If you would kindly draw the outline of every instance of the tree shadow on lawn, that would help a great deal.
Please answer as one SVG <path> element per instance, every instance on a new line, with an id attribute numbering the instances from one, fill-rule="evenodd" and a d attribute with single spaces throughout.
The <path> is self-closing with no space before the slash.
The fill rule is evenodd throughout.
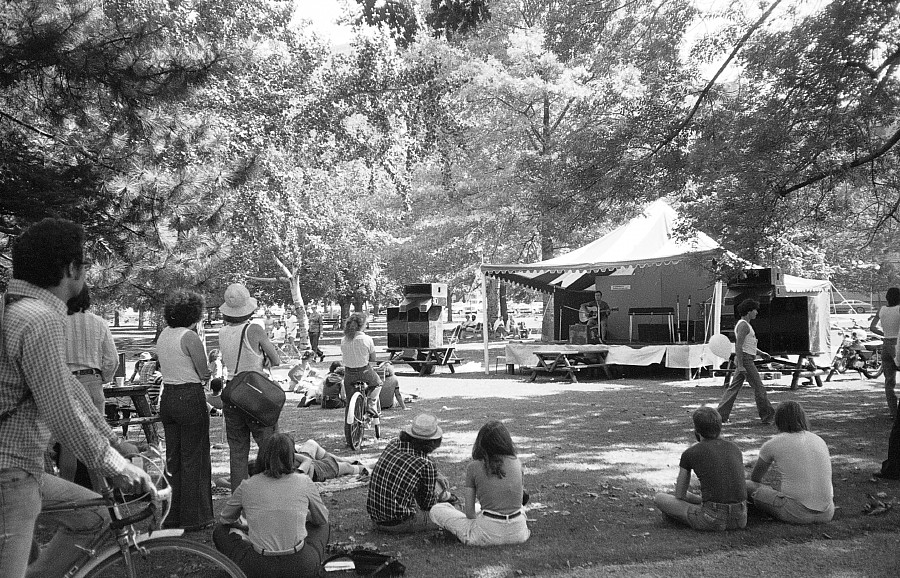
<path id="1" fill-rule="evenodd" d="M 570 567 L 682 558 L 716 550 L 752 548 L 774 543 L 845 537 L 897 527 L 898 514 L 892 511 L 883 516 L 864 516 L 867 495 L 885 491 L 884 502 L 898 496 L 900 484 L 870 484 L 870 475 L 884 455 L 889 427 L 880 383 L 855 381 L 832 387 L 806 389 L 772 388 L 769 395 L 773 403 L 795 398 L 803 404 L 810 417 L 812 429 L 827 441 L 832 455 L 837 513 L 832 524 L 817 526 L 789 526 L 752 512 L 747 530 L 716 534 L 698 533 L 663 519 L 653 506 L 653 493 L 673 489 L 681 453 L 693 440 L 690 413 L 702 403 L 715 404 L 721 392 L 718 379 L 697 381 L 631 380 L 572 384 L 558 383 L 529 384 L 516 379 L 491 379 L 486 388 L 471 380 L 440 376 L 421 379 L 430 381 L 409 412 L 385 410 L 382 429 L 385 438 L 365 448 L 357 457 L 372 466 L 386 443 L 420 411 L 436 414 L 445 433 L 444 442 L 433 456 L 461 496 L 465 469 L 478 428 L 489 419 L 502 419 L 512 433 L 526 470 L 525 484 L 532 497 L 528 514 L 533 537 L 525 545 L 484 549 L 466 548 L 438 532 L 398 538 L 373 533 L 365 508 L 366 490 L 361 488 L 325 495 L 332 522 L 331 542 L 372 544 L 382 550 L 400 552 L 409 576 L 489 576 L 536 575 Z M 298 441 L 313 437 L 329 450 L 345 456 L 340 410 L 296 409 L 289 401 L 282 418 L 282 430 L 293 432 Z M 745 388 L 722 435 L 740 445 L 748 473 L 762 443 L 777 431 L 759 424 L 750 388 Z M 777 471 L 769 479 L 777 482 Z"/>

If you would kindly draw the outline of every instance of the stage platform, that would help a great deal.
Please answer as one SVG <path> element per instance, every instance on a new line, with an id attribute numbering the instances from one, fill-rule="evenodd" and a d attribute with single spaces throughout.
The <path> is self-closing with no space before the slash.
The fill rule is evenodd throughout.
<path id="1" fill-rule="evenodd" d="M 720 364 L 724 361 L 709 351 L 707 344 L 651 344 L 631 345 L 617 344 L 591 345 L 578 345 L 563 343 L 552 343 L 536 341 L 530 342 L 509 342 L 505 347 L 506 365 L 533 367 L 539 362 L 534 352 L 556 346 L 583 352 L 606 351 L 605 363 L 611 365 L 648 366 L 652 364 L 663 364 L 666 368 L 693 369 Z"/>

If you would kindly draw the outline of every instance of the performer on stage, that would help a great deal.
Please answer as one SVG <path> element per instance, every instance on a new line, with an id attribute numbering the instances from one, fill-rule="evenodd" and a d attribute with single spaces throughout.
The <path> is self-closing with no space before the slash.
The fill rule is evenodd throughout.
<path id="1" fill-rule="evenodd" d="M 579 312 L 579 317 L 580 321 L 587 324 L 588 329 L 589 341 L 592 336 L 596 340 L 598 336 L 598 324 L 599 326 L 599 341 L 605 343 L 607 338 L 607 321 L 612 309 L 606 302 L 602 300 L 602 292 L 597 290 L 594 294 L 594 300 L 580 305 Z"/>

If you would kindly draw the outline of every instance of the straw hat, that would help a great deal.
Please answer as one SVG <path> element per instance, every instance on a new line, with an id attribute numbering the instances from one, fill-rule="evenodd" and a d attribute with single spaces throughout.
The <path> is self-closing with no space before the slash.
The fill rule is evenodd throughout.
<path id="1" fill-rule="evenodd" d="M 438 424 L 438 420 L 435 416 L 428 414 L 419 414 L 414 419 L 411 425 L 403 430 L 412 437 L 425 440 L 429 440 L 442 438 L 442 431 Z"/>
<path id="2" fill-rule="evenodd" d="M 251 314 L 257 309 L 258 305 L 257 300 L 250 296 L 248 289 L 243 284 L 235 283 L 228 286 L 224 294 L 224 303 L 219 307 L 221 314 L 231 317 L 243 317 Z"/>
<path id="3" fill-rule="evenodd" d="M 152 357 L 150 353 L 145 351 L 140 354 L 139 359 L 139 360 L 144 361 L 148 361 L 152 359 Z"/>

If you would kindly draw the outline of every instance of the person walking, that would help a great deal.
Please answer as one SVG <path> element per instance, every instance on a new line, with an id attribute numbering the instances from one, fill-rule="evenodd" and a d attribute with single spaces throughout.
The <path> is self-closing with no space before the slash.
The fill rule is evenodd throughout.
<path id="1" fill-rule="evenodd" d="M 164 306 L 164 315 L 167 325 L 158 338 L 157 348 L 163 383 L 159 412 L 166 436 L 166 464 L 172 476 L 172 504 L 166 527 L 179 527 L 189 531 L 203 529 L 212 525 L 214 518 L 212 506 L 209 420 L 204 385 L 210 375 L 205 347 L 197 331 L 197 324 L 201 322 L 204 310 L 204 299 L 193 291 L 179 290 L 168 297 Z"/>
<path id="2" fill-rule="evenodd" d="M 223 362 L 231 378 L 244 371 L 253 371 L 263 374 L 266 361 L 273 367 L 278 366 L 280 362 L 278 352 L 261 326 L 250 322 L 251 317 L 258 307 L 257 301 L 242 284 L 233 283 L 224 292 L 224 303 L 219 307 L 225 324 L 219 331 L 219 346 Z M 240 483 L 249 476 L 248 467 L 251 434 L 258 447 L 277 430 L 277 426 L 265 427 L 252 420 L 236 407 L 225 404 L 224 409 L 225 425 L 230 457 L 230 476 L 231 492 L 235 491 Z M 241 364 L 238 368 L 238 356 Z"/>
<path id="3" fill-rule="evenodd" d="M 322 316 L 314 304 L 308 311 L 308 335 L 311 349 L 319 358 L 320 364 L 324 359 L 324 353 L 319 347 L 319 342 L 322 331 Z"/>
<path id="4" fill-rule="evenodd" d="M 98 316 L 88 311 L 90 304 L 89 288 L 85 285 L 80 294 L 67 302 L 68 313 L 66 328 L 66 361 L 76 378 L 87 391 L 99 412 L 105 413 L 105 398 L 102 384 L 111 382 L 118 367 L 118 353 L 112 335 L 106 322 Z M 71 450 L 61 445 L 58 460 L 60 477 L 99 491 L 99 479 L 92 477 L 85 464 L 77 460 Z"/>
<path id="5" fill-rule="evenodd" d="M 455 535 L 464 545 L 485 546 L 524 543 L 530 536 L 523 507 L 523 497 L 524 493 L 522 468 L 509 432 L 502 422 L 494 420 L 483 425 L 478 433 L 472 449 L 472 460 L 466 468 L 464 503 L 464 513 L 447 502 L 434 504 L 430 511 L 430 518 L 434 523 Z"/>
<path id="6" fill-rule="evenodd" d="M 884 376 L 885 395 L 890 416 L 896 420 L 898 405 L 898 400 L 895 390 L 896 385 L 897 363 L 896 352 L 900 330 L 900 287 L 890 287 L 886 293 L 886 299 L 887 305 L 881 307 L 871 321 L 869 330 L 883 337 L 882 354 L 882 364 Z"/>
<path id="7" fill-rule="evenodd" d="M 735 327 L 735 333 L 736 339 L 734 360 L 735 364 L 734 376 L 725 391 L 717 407 L 723 423 L 728 422 L 733 406 L 745 380 L 749 382 L 754 391 L 755 400 L 759 416 L 763 425 L 770 425 L 774 417 L 775 410 L 767 398 L 766 391 L 754 362 L 757 355 L 767 360 L 771 356 L 757 348 L 758 341 L 753 328 L 750 322 L 757 317 L 760 303 L 752 299 L 747 299 L 739 304 L 736 311 L 739 319 Z"/>
<path id="8" fill-rule="evenodd" d="M 29 566 L 36 520 L 43 505 L 101 498 L 95 492 L 44 472 L 44 456 L 51 434 L 89 468 L 108 478 L 113 485 L 127 492 L 150 490 L 154 484 L 147 473 L 124 458 L 137 450 L 114 434 L 82 385 L 76 379 L 65 362 L 66 302 L 81 292 L 91 261 L 85 257 L 83 227 L 68 220 L 47 218 L 29 227 L 12 243 L 12 277 L 4 297 L 5 312 L 0 327 L 0 419 L 0 577 L 22 578 L 27 570 L 36 576 L 61 576 L 106 526 L 109 516 L 105 505 L 61 513 L 53 518 L 59 529 Z"/>

